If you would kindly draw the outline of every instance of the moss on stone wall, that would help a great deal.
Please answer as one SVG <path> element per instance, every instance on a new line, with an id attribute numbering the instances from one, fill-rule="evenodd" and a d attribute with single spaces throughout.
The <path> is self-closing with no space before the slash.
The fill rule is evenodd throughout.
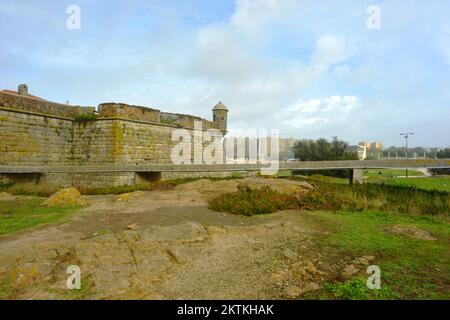
<path id="1" fill-rule="evenodd" d="M 95 114 L 83 114 L 75 116 L 74 120 L 75 122 L 79 122 L 84 123 L 90 121 L 94 121 L 99 117 Z"/>
<path id="2" fill-rule="evenodd" d="M 81 122 L 57 117 L 26 113 L 19 111 L 7 110 L 0 108 L 0 165 L 16 165 L 31 166 L 50 165 L 54 166 L 77 165 L 126 164 L 158 164 L 171 163 L 171 150 L 175 143 L 171 141 L 172 132 L 178 128 L 161 124 L 122 119 L 108 119 L 100 118 L 94 121 Z"/>
<path id="3" fill-rule="evenodd" d="M 121 155 L 123 150 L 124 144 L 124 136 L 123 127 L 119 121 L 115 120 L 112 124 L 111 129 L 111 143 L 113 147 L 111 150 L 111 155 L 113 160 L 115 161 L 120 158 Z"/>

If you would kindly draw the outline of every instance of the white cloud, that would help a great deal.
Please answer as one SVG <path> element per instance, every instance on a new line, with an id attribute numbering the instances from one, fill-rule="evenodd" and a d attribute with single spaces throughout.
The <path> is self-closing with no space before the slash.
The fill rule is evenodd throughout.
<path id="1" fill-rule="evenodd" d="M 284 111 L 283 111 L 274 116 L 281 124 L 300 129 L 310 126 L 318 126 L 333 122 L 333 125 L 346 125 L 345 122 L 347 122 L 350 114 L 356 110 L 360 105 L 360 100 L 355 96 L 332 96 L 326 98 L 318 99 L 302 100 L 298 101 Z M 323 127 L 315 128 L 316 129 L 323 129 Z"/>
<path id="2" fill-rule="evenodd" d="M 436 45 L 437 50 L 441 55 L 446 63 L 450 66 L 450 24 L 448 25 L 442 29 L 442 32 L 437 35 L 436 34 L 436 39 L 434 41 L 435 47 Z"/>
<path id="3" fill-rule="evenodd" d="M 275 125 L 270 117 L 275 112 L 286 109 L 294 99 L 299 99 L 307 86 L 317 81 L 326 74 L 334 64 L 342 63 L 349 59 L 356 51 L 347 44 L 344 36 L 325 33 L 316 38 L 314 46 L 307 55 L 293 53 L 289 59 L 281 59 L 265 54 L 274 49 L 270 47 L 274 33 L 280 25 L 298 23 L 288 17 L 301 8 L 301 3 L 297 1 L 253 0 L 239 0 L 236 4 L 236 10 L 228 21 L 205 26 L 197 32 L 192 64 L 186 72 L 214 86 L 217 97 L 229 105 L 236 120 L 245 125 L 260 126 Z M 298 43 L 303 39 L 297 38 Z"/>
<path id="4" fill-rule="evenodd" d="M 335 76 L 339 78 L 343 78 L 351 74 L 352 71 L 350 67 L 346 64 L 339 64 L 341 65 L 336 65 L 333 70 L 334 77 Z"/>
<path id="5" fill-rule="evenodd" d="M 260 37 L 267 31 L 266 26 L 279 21 L 279 18 L 283 18 L 296 4 L 294 0 L 236 0 L 236 9 L 230 20 L 230 25 L 231 27 L 248 36 L 255 37 Z"/>
<path id="6" fill-rule="evenodd" d="M 345 60 L 350 57 L 350 52 L 346 44 L 344 39 L 335 35 L 329 34 L 324 34 L 317 39 L 315 50 L 311 56 L 311 60 L 314 65 L 322 65 L 326 66 L 340 62 Z"/>
<path id="7" fill-rule="evenodd" d="M 357 50 L 349 47 L 344 38 L 336 35 L 328 34 L 324 34 L 319 37 L 316 42 L 315 48 L 311 55 L 310 61 L 310 65 L 306 68 L 304 72 L 300 73 L 298 77 L 298 83 L 303 86 L 312 81 L 324 75 L 329 71 L 330 67 L 336 64 L 341 63 L 352 57 Z"/>
<path id="8" fill-rule="evenodd" d="M 80 0 L 83 13 L 83 25 L 81 31 L 69 33 L 65 27 L 65 5 L 49 0 L 35 3 L 4 0 L 5 4 L 0 7 L 0 34 L 8 45 L 0 50 L 1 88 L 14 88 L 18 83 L 27 82 L 34 93 L 52 100 L 89 105 L 111 100 L 155 107 L 165 110 L 211 117 L 211 107 L 220 99 L 229 106 L 230 127 L 243 128 L 254 127 L 279 128 L 283 133 L 298 137 L 309 137 L 347 134 L 349 140 L 358 141 L 371 134 L 375 140 L 395 141 L 389 130 L 396 132 L 410 123 L 422 123 L 426 118 L 429 129 L 428 140 L 439 144 L 449 135 L 446 123 L 449 111 L 450 15 L 448 0 L 425 1 L 412 0 L 406 5 L 400 1 L 388 0 L 380 2 L 382 13 L 382 29 L 376 32 L 366 29 L 368 1 L 256 0 L 236 0 L 234 10 L 228 1 L 170 1 L 160 2 L 136 1 L 126 5 L 121 2 L 106 4 Z"/>

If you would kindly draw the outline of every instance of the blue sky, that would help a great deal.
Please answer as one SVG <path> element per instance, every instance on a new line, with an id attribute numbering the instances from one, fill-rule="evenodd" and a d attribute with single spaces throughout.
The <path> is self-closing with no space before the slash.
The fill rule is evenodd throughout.
<path id="1" fill-rule="evenodd" d="M 171 112 L 190 113 L 211 119 L 211 107 L 220 100 L 229 106 L 230 129 L 280 129 L 282 137 L 311 138 L 338 136 L 354 144 L 361 140 L 382 141 L 386 146 L 403 144 L 399 132 L 416 132 L 410 144 L 428 146 L 450 146 L 450 2 L 446 0 L 423 1 L 307 0 L 112 1 L 55 1 L 0 0 L 0 89 L 15 89 L 19 83 L 28 83 L 31 93 L 53 101 L 84 105 L 97 105 L 103 102 L 114 101 L 147 106 Z M 66 26 L 68 5 L 78 5 L 81 11 L 81 30 L 69 30 Z M 377 5 L 381 11 L 381 29 L 368 30 L 366 22 L 370 15 L 366 12 L 369 5 Z"/>

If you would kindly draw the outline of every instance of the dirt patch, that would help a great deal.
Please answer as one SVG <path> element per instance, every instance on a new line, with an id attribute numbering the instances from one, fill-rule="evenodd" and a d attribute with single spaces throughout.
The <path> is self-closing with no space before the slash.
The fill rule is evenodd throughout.
<path id="1" fill-rule="evenodd" d="M 85 238 L 73 236 L 69 239 L 57 239 L 25 248 L 22 242 L 19 253 L 17 242 L 14 252 L 2 249 L 0 263 L 3 267 L 3 276 L 14 277 L 15 298 L 51 299 L 64 298 L 67 293 L 65 286 L 66 268 L 73 264 L 79 265 L 83 275 L 91 280 L 91 292 L 83 298 L 96 299 L 212 299 L 272 299 L 294 298 L 286 295 L 286 287 L 295 286 L 301 294 L 319 286 L 327 277 L 319 255 L 313 248 L 314 238 L 318 231 L 310 228 L 302 220 L 298 212 L 280 212 L 267 219 L 246 218 L 253 223 L 246 225 L 223 224 L 206 226 L 192 221 L 169 225 L 156 225 L 140 226 L 135 230 L 125 229 Z M 17 273 L 18 269 L 33 270 L 29 274 L 21 271 L 22 277 Z"/>
<path id="2" fill-rule="evenodd" d="M 267 186 L 276 191 L 282 193 L 290 194 L 303 193 L 313 189 L 313 186 L 306 182 L 281 179 L 259 178 L 244 178 L 246 179 L 232 180 L 226 180 L 212 181 L 207 179 L 203 179 L 193 182 L 177 186 L 174 190 L 179 191 L 195 191 L 208 196 L 217 196 L 218 194 L 230 192 L 235 192 L 242 187 L 248 187 L 252 189 L 267 187 Z"/>
<path id="3" fill-rule="evenodd" d="M 313 189 L 313 186 L 306 182 L 290 180 L 282 179 L 266 179 L 248 178 L 242 180 L 239 185 L 248 187 L 251 189 L 255 189 L 265 187 L 267 186 L 276 191 L 280 193 L 290 194 L 301 194 Z"/>
<path id="4" fill-rule="evenodd" d="M 221 193 L 230 192 L 236 192 L 239 185 L 239 180 L 225 180 L 213 181 L 206 179 L 201 179 L 196 181 L 184 184 L 179 185 L 174 189 L 179 192 L 187 191 L 192 192 L 198 192 L 205 195 L 214 196 Z"/>
<path id="5" fill-rule="evenodd" d="M 91 205 L 69 220 L 55 225 L 0 238 L 0 278 L 5 279 L 10 287 L 9 294 L 0 298 L 31 299 L 56 299 L 63 298 L 110 299 L 290 299 L 316 289 L 335 272 L 339 272 L 340 267 L 324 261 L 317 249 L 316 240 L 326 233 L 314 220 L 309 212 L 287 211 L 262 216 L 248 217 L 210 211 L 207 206 L 208 199 L 220 192 L 235 190 L 241 182 L 230 180 L 214 182 L 200 180 L 168 191 L 140 192 L 129 194 L 121 198 L 115 195 L 86 197 Z M 82 273 L 82 286 L 87 289 L 74 293 L 66 289 L 67 267 L 73 264 L 80 266 Z"/>
<path id="6" fill-rule="evenodd" d="M 16 199 L 16 196 L 13 195 L 5 192 L 0 192 L 0 201 L 11 201 Z"/>
<path id="7" fill-rule="evenodd" d="M 438 240 L 427 232 L 414 226 L 404 225 L 395 225 L 386 228 L 387 232 L 392 234 L 406 236 L 412 238 L 423 240 L 434 241 Z"/>

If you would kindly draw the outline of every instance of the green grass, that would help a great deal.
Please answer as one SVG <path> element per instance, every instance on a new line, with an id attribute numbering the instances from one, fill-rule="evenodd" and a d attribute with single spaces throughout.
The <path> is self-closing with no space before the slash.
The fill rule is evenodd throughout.
<path id="1" fill-rule="evenodd" d="M 382 170 L 382 175 L 377 174 L 379 170 L 370 169 L 372 170 L 364 170 L 364 183 L 372 183 L 396 186 L 406 186 L 413 187 L 424 190 L 433 190 L 450 192 L 450 176 L 426 177 L 421 172 L 415 171 L 408 171 L 411 176 L 424 176 L 418 178 L 398 178 L 398 176 L 405 176 L 405 170 L 389 169 Z M 313 182 L 323 182 L 339 184 L 348 184 L 349 180 L 345 178 L 341 178 L 319 175 L 312 175 L 310 176 L 299 176 L 293 178 Z"/>
<path id="2" fill-rule="evenodd" d="M 408 179 L 396 178 L 390 179 L 384 182 L 384 183 L 388 185 L 403 186 L 417 187 L 415 188 L 426 190 L 432 190 L 445 191 L 450 192 L 450 175 L 445 177 L 439 177 L 417 178 L 412 178 Z"/>
<path id="3" fill-rule="evenodd" d="M 406 186 L 413 187 L 424 190 L 430 190 L 445 191 L 450 192 L 450 176 L 430 177 L 424 177 L 423 173 L 418 171 L 410 170 L 408 172 L 409 176 L 423 176 L 418 178 L 413 177 L 408 179 L 404 178 L 405 174 L 405 170 L 399 169 L 391 169 L 381 170 L 381 176 L 379 173 L 380 170 L 374 170 L 365 170 L 364 172 L 365 182 L 372 183 L 381 183 L 389 185 L 398 186 Z M 400 175 L 403 178 L 399 178 Z"/>
<path id="4" fill-rule="evenodd" d="M 277 174 L 277 177 L 280 178 L 291 177 L 292 175 L 292 171 L 290 170 L 279 170 Z"/>
<path id="5" fill-rule="evenodd" d="M 310 181 L 315 182 L 313 181 L 322 182 L 332 183 L 343 184 L 349 184 L 349 179 L 347 178 L 343 178 L 328 176 L 316 174 L 310 176 L 306 176 L 294 177 L 296 179 Z"/>
<path id="6" fill-rule="evenodd" d="M 353 258 L 369 255 L 375 256 L 376 260 L 372 263 L 381 266 L 382 286 L 380 290 L 371 290 L 366 287 L 366 279 L 356 277 L 345 282 L 330 282 L 325 284 L 322 291 L 308 295 L 302 298 L 322 299 L 450 299 L 450 282 L 447 277 L 450 272 L 450 227 L 448 217 L 450 209 L 450 193 L 444 192 L 422 190 L 406 186 L 391 186 L 374 184 L 356 185 L 351 186 L 342 184 L 320 182 L 315 184 L 315 189 L 303 196 L 295 197 L 277 193 L 269 189 L 257 190 L 242 189 L 237 192 L 222 195 L 210 201 L 210 208 L 219 211 L 226 211 L 238 214 L 249 215 L 272 212 L 284 209 L 307 209 L 314 210 L 313 215 L 320 220 L 320 226 L 332 231 L 332 235 L 322 238 L 319 245 L 322 256 L 336 262 L 348 256 L 348 264 Z M 387 226 L 397 224 L 413 226 L 429 232 L 438 241 L 428 241 L 390 234 L 386 230 Z"/>
<path id="7" fill-rule="evenodd" d="M 245 178 L 247 175 L 248 174 L 244 171 L 234 171 L 233 173 L 232 171 L 231 177 L 228 178 L 238 179 L 241 178 Z"/>
<path id="8" fill-rule="evenodd" d="M 364 170 L 363 175 L 369 177 L 376 177 L 380 176 L 385 177 L 392 177 L 405 176 L 406 174 L 406 170 L 404 169 L 366 169 L 368 170 Z M 413 176 L 425 176 L 422 172 L 414 170 L 408 170 L 408 175 Z"/>
<path id="9" fill-rule="evenodd" d="M 11 233 L 21 230 L 30 228 L 38 225 L 57 222 L 77 211 L 81 207 L 75 206 L 54 207 L 50 208 L 40 206 L 44 199 L 39 198 L 31 198 L 33 199 L 5 200 L 0 201 L 0 235 Z"/>
<path id="10" fill-rule="evenodd" d="M 446 192 L 428 191 L 409 187 L 372 184 L 350 186 L 346 185 L 320 182 L 316 184 L 314 190 L 304 195 L 290 196 L 276 192 L 268 188 L 256 189 L 243 188 L 235 192 L 221 195 L 210 201 L 210 208 L 217 211 L 224 211 L 248 216 L 288 209 L 309 209 L 321 227 L 332 233 L 319 239 L 319 246 L 323 259 L 330 259 L 330 263 L 344 260 L 347 265 L 355 258 L 370 254 L 377 258 L 371 263 L 381 266 L 382 290 L 368 290 L 365 278 L 354 278 L 345 282 L 331 281 L 324 286 L 323 290 L 305 297 L 324 299 L 450 299 L 450 282 L 447 277 L 450 272 L 450 227 L 448 214 L 450 210 L 450 194 Z M 429 241 L 391 234 L 386 227 L 398 224 L 414 226 L 430 233 L 438 241 Z"/>
<path id="11" fill-rule="evenodd" d="M 358 277 L 354 278 L 342 283 L 326 283 L 323 288 L 326 294 L 322 298 L 332 299 L 353 300 L 369 300 L 380 299 L 385 300 L 394 298 L 395 294 L 391 290 L 385 286 L 377 290 L 372 290 L 368 289 L 366 282 L 368 280 Z"/>
<path id="12" fill-rule="evenodd" d="M 323 248 L 341 256 L 356 257 L 364 255 L 372 255 L 377 258 L 373 263 L 381 267 L 382 292 L 367 291 L 361 284 L 356 282 L 344 283 L 331 283 L 325 286 L 325 290 L 321 293 L 325 298 L 346 299 L 450 299 L 450 282 L 448 276 L 450 272 L 450 224 L 445 220 L 434 217 L 424 216 L 411 216 L 375 211 L 366 211 L 358 213 L 344 211 L 334 214 L 327 212 L 315 212 L 314 215 L 333 226 L 335 232 L 323 240 Z M 386 226 L 397 224 L 411 225 L 427 231 L 439 240 L 436 241 L 428 241 L 390 234 L 385 231 Z"/>
<path id="13" fill-rule="evenodd" d="M 11 285 L 11 283 L 10 279 L 6 276 L 1 276 L 0 274 L 0 300 L 3 300 L 7 298 L 13 294 L 14 290 Z"/>

